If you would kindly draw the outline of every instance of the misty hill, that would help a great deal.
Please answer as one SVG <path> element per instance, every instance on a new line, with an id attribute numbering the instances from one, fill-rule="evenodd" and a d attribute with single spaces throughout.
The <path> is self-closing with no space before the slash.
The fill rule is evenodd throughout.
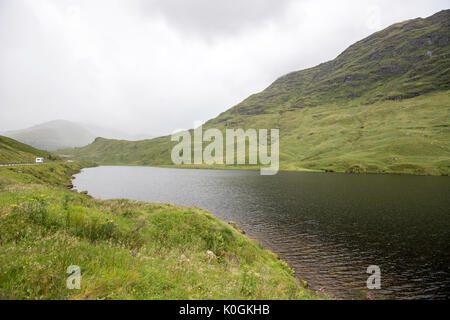
<path id="1" fill-rule="evenodd" d="M 350 172 L 395 172 L 421 174 L 448 174 L 450 170 L 450 94 L 450 56 L 449 36 L 450 32 L 450 10 L 445 10 L 425 19 L 418 18 L 393 25 L 354 44 L 333 60 L 309 69 L 293 72 L 279 78 L 265 90 L 250 97 L 206 123 L 204 128 L 280 128 L 281 169 L 294 170 L 301 168 Z M 171 165 L 170 155 L 173 144 L 168 136 L 156 139 L 132 142 L 103 139 L 97 139 L 91 145 L 74 150 L 76 157 L 112 164 Z"/>
<path id="2" fill-rule="evenodd" d="M 95 137 L 118 138 L 122 138 L 133 139 L 134 137 L 126 134 L 118 130 L 87 124 L 80 124 L 64 120 L 56 120 L 47 122 L 25 129 L 5 132 L 4 135 L 37 148 L 47 150 L 53 150 L 71 148 L 84 146 L 94 141 Z"/>
<path id="3" fill-rule="evenodd" d="M 53 160 L 56 158 L 47 151 L 39 150 L 28 145 L 19 142 L 8 137 L 0 136 L 0 164 L 15 163 L 30 163 L 35 162 L 35 157 L 43 157 L 47 160 Z"/>
<path id="4" fill-rule="evenodd" d="M 26 129 L 6 132 L 3 134 L 19 141 L 30 145 L 36 148 L 47 150 L 54 150 L 62 148 L 67 148 L 83 146 L 92 142 L 95 138 L 91 132 L 81 125 L 69 121 L 61 120 L 54 120 L 30 127 Z"/>

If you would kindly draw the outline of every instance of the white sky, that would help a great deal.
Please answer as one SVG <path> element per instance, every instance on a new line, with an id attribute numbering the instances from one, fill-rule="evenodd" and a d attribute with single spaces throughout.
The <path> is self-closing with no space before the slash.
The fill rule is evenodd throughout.
<path id="1" fill-rule="evenodd" d="M 130 134 L 168 134 L 177 129 L 193 127 L 195 121 L 206 121 L 238 103 L 250 95 L 262 90 L 283 74 L 313 66 L 334 58 L 351 44 L 394 23 L 417 17 L 426 17 L 440 10 L 449 8 L 449 0 L 406 1 L 382 0 L 365 1 L 285 0 L 48 0 L 0 0 L 0 131 L 23 128 L 49 120 L 63 119 L 115 128 Z"/>

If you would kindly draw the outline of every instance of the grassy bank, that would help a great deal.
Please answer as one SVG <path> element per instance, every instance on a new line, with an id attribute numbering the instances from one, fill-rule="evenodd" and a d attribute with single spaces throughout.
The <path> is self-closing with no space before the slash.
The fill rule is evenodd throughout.
<path id="1" fill-rule="evenodd" d="M 68 190 L 71 176 L 87 164 L 77 163 L 60 163 L 38 166 L 0 168 L 0 299 L 317 299 L 318 295 L 302 287 L 290 268 L 272 252 L 263 249 L 258 243 L 247 238 L 234 228 L 201 209 L 126 200 L 97 200 L 87 195 Z M 67 269 L 71 264 L 80 266 L 82 274 L 81 289 L 66 289 Z"/>

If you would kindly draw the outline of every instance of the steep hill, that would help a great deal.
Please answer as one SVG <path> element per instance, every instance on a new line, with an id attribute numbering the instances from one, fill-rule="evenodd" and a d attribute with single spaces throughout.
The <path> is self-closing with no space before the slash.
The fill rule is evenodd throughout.
<path id="1" fill-rule="evenodd" d="M 233 115 L 258 115 L 282 111 L 287 112 L 298 109 L 330 103 L 345 104 L 356 99 L 359 104 L 367 106 L 379 101 L 398 100 L 414 97 L 438 90 L 448 90 L 450 86 L 449 71 L 450 63 L 449 56 L 450 10 L 445 10 L 425 19 L 420 18 L 395 24 L 352 45 L 335 59 L 312 68 L 287 74 L 281 77 L 261 93 L 253 95 L 221 115 L 213 123 L 230 120 Z"/>
<path id="2" fill-rule="evenodd" d="M 27 145 L 6 137 L 0 136 L 0 164 L 15 163 L 28 163 L 35 162 L 35 157 L 42 157 L 52 160 L 56 158 L 46 151 L 39 150 Z"/>
<path id="3" fill-rule="evenodd" d="M 206 123 L 204 128 L 280 128 L 281 169 L 294 170 L 301 168 L 350 172 L 391 172 L 421 174 L 448 174 L 450 170 L 450 56 L 450 10 L 445 10 L 425 19 L 418 18 L 393 25 L 352 45 L 335 59 L 312 68 L 291 73 L 281 77 L 263 91 L 252 96 Z M 171 165 L 170 154 L 173 144 L 168 136 L 156 139 L 133 142 L 97 139 L 89 146 L 73 150 L 75 157 L 113 164 Z"/>

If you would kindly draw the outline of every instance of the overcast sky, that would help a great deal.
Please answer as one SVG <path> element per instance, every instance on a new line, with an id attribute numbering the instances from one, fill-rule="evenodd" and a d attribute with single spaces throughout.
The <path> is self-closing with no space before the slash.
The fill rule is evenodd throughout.
<path id="1" fill-rule="evenodd" d="M 179 129 L 192 127 L 195 121 L 206 121 L 238 103 L 251 94 L 261 91 L 277 78 L 289 72 L 306 68 L 334 58 L 351 44 L 396 22 L 418 17 L 426 17 L 449 6 L 449 0 L 406 1 L 382 0 L 365 1 L 241 0 L 0 0 L 0 131 L 23 128 L 49 120 L 62 119 L 120 129 L 131 134 L 167 134 Z"/>

